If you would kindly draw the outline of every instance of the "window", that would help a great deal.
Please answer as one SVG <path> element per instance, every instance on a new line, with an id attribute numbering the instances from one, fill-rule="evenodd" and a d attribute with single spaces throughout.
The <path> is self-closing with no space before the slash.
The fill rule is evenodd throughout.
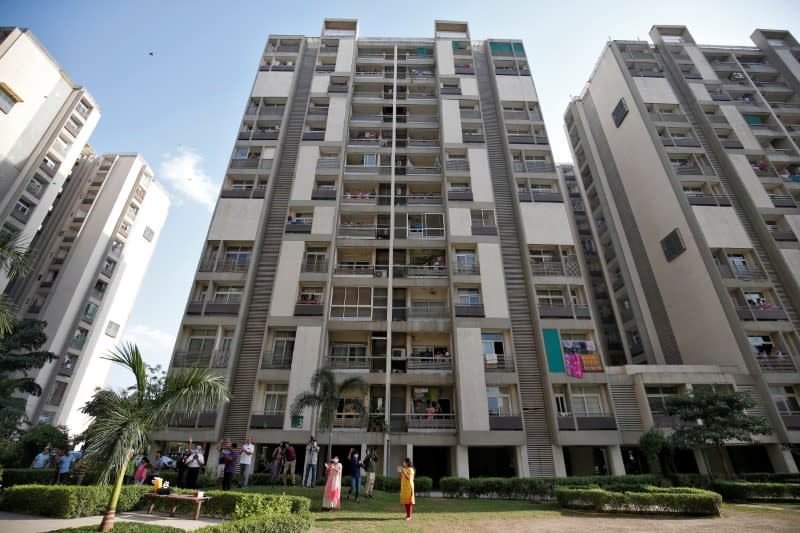
<path id="1" fill-rule="evenodd" d="M 495 223 L 494 210 L 472 210 L 471 213 L 471 221 L 473 226 L 477 226 L 494 227 Z"/>
<path id="2" fill-rule="evenodd" d="M 251 255 L 252 249 L 250 246 L 228 246 L 225 250 L 224 260 L 227 261 L 239 263 L 249 263 Z"/>
<path id="3" fill-rule="evenodd" d="M 298 304 L 322 304 L 322 287 L 301 287 L 298 298 Z"/>
<path id="4" fill-rule="evenodd" d="M 365 361 L 367 354 L 367 346 L 364 344 L 338 344 L 331 344 L 330 356 L 338 361 L 345 361 L 352 362 Z"/>
<path id="5" fill-rule="evenodd" d="M 135 220 L 138 215 L 139 211 L 139 208 L 133 205 L 129 205 L 127 211 L 127 215 L 131 220 Z"/>
<path id="6" fill-rule="evenodd" d="M 564 306 L 565 304 L 564 294 L 562 289 L 544 289 L 536 288 L 536 295 L 538 305 L 555 306 Z"/>
<path id="7" fill-rule="evenodd" d="M 482 333 L 481 336 L 482 348 L 484 359 L 486 365 L 503 365 L 505 361 L 505 350 L 503 337 L 502 333 Z"/>
<path id="8" fill-rule="evenodd" d="M 372 313 L 372 287 L 336 287 L 333 291 L 333 297 L 331 305 L 330 314 L 331 318 L 371 319 Z"/>
<path id="9" fill-rule="evenodd" d="M 567 416 L 570 414 L 566 398 L 565 389 L 563 385 L 554 386 L 553 393 L 553 398 L 556 411 L 559 416 Z"/>
<path id="10" fill-rule="evenodd" d="M 119 332 L 120 324 L 116 323 L 112 321 L 109 321 L 105 333 L 108 337 L 116 338 Z"/>
<path id="11" fill-rule="evenodd" d="M 148 242 L 152 242 L 153 239 L 155 234 L 154 230 L 148 226 L 147 226 L 144 231 L 143 236 Z"/>
<path id="12" fill-rule="evenodd" d="M 678 229 L 676 228 L 671 233 L 661 240 L 661 245 L 667 261 L 670 262 L 686 250 Z"/>
<path id="13" fill-rule="evenodd" d="M 460 273 L 478 273 L 478 263 L 476 254 L 474 250 L 466 249 L 455 249 L 457 270 Z"/>
<path id="14" fill-rule="evenodd" d="M 215 303 L 237 303 L 241 302 L 242 292 L 242 287 L 226 286 L 222 286 L 215 289 L 214 300 Z"/>
<path id="15" fill-rule="evenodd" d="M 0 82 L 0 110 L 7 114 L 9 113 L 15 104 L 22 101 L 19 97 L 6 83 Z"/>
<path id="16" fill-rule="evenodd" d="M 295 342 L 295 331 L 276 331 L 273 335 L 273 355 L 276 357 L 286 357 L 291 358 L 293 354 Z"/>
<path id="17" fill-rule="evenodd" d="M 796 390 L 791 386 L 770 387 L 771 395 L 777 409 L 781 415 L 800 415 L 800 404 Z"/>
<path id="18" fill-rule="evenodd" d="M 98 308 L 97 304 L 90 302 L 86 304 L 83 313 L 82 318 L 88 322 L 93 322 L 97 312 Z"/>
<path id="19" fill-rule="evenodd" d="M 457 288 L 457 305 L 481 305 L 480 291 L 478 288 Z"/>
<path id="20" fill-rule="evenodd" d="M 236 148 L 234 155 L 234 159 L 246 159 L 248 158 L 249 148 L 245 147 L 239 147 L 241 148 Z"/>
<path id="21" fill-rule="evenodd" d="M 77 111 L 84 117 L 89 114 L 90 110 L 90 108 L 82 100 L 78 103 L 77 107 Z"/>
<path id="22" fill-rule="evenodd" d="M 74 333 L 70 345 L 71 348 L 79 350 L 82 349 L 88 336 L 88 330 L 81 328 L 77 328 Z"/>
<path id="23" fill-rule="evenodd" d="M 264 412 L 274 414 L 282 414 L 285 412 L 288 393 L 288 384 L 268 383 L 265 386 Z"/>
<path id="24" fill-rule="evenodd" d="M 680 394 L 677 386 L 646 386 L 645 389 L 650 409 L 652 414 L 664 414 L 665 412 L 666 399 L 671 396 Z"/>
<path id="25" fill-rule="evenodd" d="M 627 115 L 629 110 L 625 101 L 622 97 L 612 112 L 612 118 L 614 122 L 616 127 L 619 127 L 622 123 Z"/>
<path id="26" fill-rule="evenodd" d="M 512 413 L 511 387 L 506 386 L 500 387 L 487 387 L 488 406 L 489 416 L 510 416 Z"/>
<path id="27" fill-rule="evenodd" d="M 28 214 L 31 210 L 31 206 L 19 199 L 16 203 L 14 210 L 16 212 L 23 216 Z"/>
<path id="28" fill-rule="evenodd" d="M 593 385 L 573 385 L 571 389 L 571 395 L 573 411 L 578 416 L 591 416 L 604 415 L 605 413 L 602 396 L 602 392 L 599 386 Z"/>
<path id="29" fill-rule="evenodd" d="M 539 264 L 554 262 L 558 261 L 553 250 L 531 249 L 529 252 L 529 257 L 532 263 Z"/>
<path id="30" fill-rule="evenodd" d="M 214 347 L 216 336 L 216 329 L 212 328 L 207 328 L 203 329 L 191 329 L 186 352 L 197 354 L 210 354 Z"/>
<path id="31" fill-rule="evenodd" d="M 54 145 L 58 150 L 62 152 L 66 151 L 68 144 L 64 140 L 64 139 L 59 136 L 54 140 Z"/>

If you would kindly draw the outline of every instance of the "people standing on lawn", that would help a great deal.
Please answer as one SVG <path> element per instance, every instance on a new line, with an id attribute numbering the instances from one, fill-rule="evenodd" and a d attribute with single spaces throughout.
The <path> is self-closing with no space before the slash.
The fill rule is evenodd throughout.
<path id="1" fill-rule="evenodd" d="M 192 454 L 187 457 L 184 461 L 187 467 L 186 474 L 186 488 L 197 488 L 197 481 L 200 473 L 205 464 L 204 456 L 202 452 L 202 446 L 197 445 Z"/>
<path id="2" fill-rule="evenodd" d="M 359 460 L 360 455 L 354 448 L 350 448 L 347 458 L 350 470 L 350 487 L 346 499 L 349 500 L 351 494 L 355 489 L 355 502 L 360 503 L 359 494 L 360 496 L 361 476 L 361 469 L 362 465 L 360 459 Z"/>
<path id="3" fill-rule="evenodd" d="M 237 443 L 231 443 L 229 449 L 225 454 L 224 461 L 224 469 L 222 485 L 222 490 L 230 490 L 233 476 L 237 469 L 240 456 Z"/>
<path id="4" fill-rule="evenodd" d="M 176 461 L 176 484 L 178 488 L 183 488 L 186 483 L 186 471 L 187 467 L 186 464 L 186 460 L 191 454 L 191 442 L 189 448 L 182 448 L 179 453 L 178 457 Z"/>
<path id="5" fill-rule="evenodd" d="M 167 467 L 162 451 L 155 451 L 155 457 L 151 464 L 151 479 L 157 477 L 161 477 L 161 470 Z"/>
<path id="6" fill-rule="evenodd" d="M 38 454 L 36 456 L 32 462 L 31 467 L 35 469 L 39 469 L 47 467 L 51 459 L 50 448 L 49 446 L 44 448 L 44 450 Z"/>
<path id="7" fill-rule="evenodd" d="M 322 504 L 322 509 L 332 511 L 340 508 L 341 483 L 342 473 L 342 466 L 339 462 L 338 456 L 334 456 L 332 461 L 324 464 L 327 474 L 326 484 L 324 488 Z"/>
<path id="8" fill-rule="evenodd" d="M 216 474 L 217 482 L 221 488 L 222 487 L 225 468 L 225 457 L 230 451 L 230 441 L 221 440 L 217 445 L 216 448 L 218 452 L 218 461 L 216 469 Z"/>
<path id="9" fill-rule="evenodd" d="M 67 478 L 68 478 L 71 465 L 74 460 L 74 456 L 66 449 L 62 449 L 57 463 L 58 467 L 57 483 L 60 484 L 66 482 Z"/>
<path id="10" fill-rule="evenodd" d="M 136 467 L 134 475 L 135 485 L 142 485 L 147 478 L 150 465 L 150 460 L 146 457 L 142 457 L 140 462 L 138 466 Z"/>
<path id="11" fill-rule="evenodd" d="M 284 460 L 285 456 L 283 443 L 280 443 L 273 452 L 272 457 L 272 476 L 269 483 L 275 483 L 279 481 L 280 477 L 283 473 L 284 464 Z"/>
<path id="12" fill-rule="evenodd" d="M 293 446 L 289 442 L 284 442 L 284 446 L 285 462 L 283 474 L 283 482 L 284 486 L 287 485 L 287 473 L 291 478 L 291 485 L 296 486 L 295 472 L 296 468 L 296 452 Z"/>
<path id="13" fill-rule="evenodd" d="M 320 447 L 312 435 L 306 447 L 305 460 L 305 465 L 303 483 L 302 483 L 304 487 L 314 487 L 316 484 L 318 458 Z"/>
<path id="14" fill-rule="evenodd" d="M 369 448 L 366 455 L 362 461 L 362 465 L 366 474 L 365 489 L 365 496 L 369 498 L 373 498 L 373 490 L 375 482 L 376 473 L 375 471 L 378 458 L 374 448 Z"/>
<path id="15" fill-rule="evenodd" d="M 241 487 L 247 487 L 253 468 L 253 464 L 255 460 L 255 447 L 253 443 L 252 437 L 248 436 L 247 435 L 245 443 L 241 448 L 241 453 L 239 459 L 239 463 L 241 467 L 240 482 Z"/>
<path id="16" fill-rule="evenodd" d="M 127 485 L 128 484 L 132 484 L 134 481 L 135 470 L 138 465 L 133 457 L 131 457 L 127 464 L 125 472 L 123 479 L 123 483 Z"/>
<path id="17" fill-rule="evenodd" d="M 413 468 L 413 464 L 410 458 L 406 458 L 402 467 L 398 467 L 398 471 L 400 474 L 401 487 L 400 488 L 400 503 L 405 505 L 406 513 L 406 521 L 411 520 L 413 512 L 413 506 L 415 503 L 415 492 L 414 485 L 415 469 Z"/>

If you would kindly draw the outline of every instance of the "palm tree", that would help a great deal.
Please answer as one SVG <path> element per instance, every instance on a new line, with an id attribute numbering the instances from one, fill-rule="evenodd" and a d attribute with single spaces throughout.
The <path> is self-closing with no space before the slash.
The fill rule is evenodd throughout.
<path id="1" fill-rule="evenodd" d="M 20 233 L 3 230 L 0 233 L 0 273 L 4 273 L 10 280 L 17 279 L 28 274 L 32 268 L 32 261 L 31 252 L 28 247 L 29 243 L 24 239 Z M 16 318 L 14 314 L 16 310 L 12 300 L 7 294 L 3 293 L 0 297 L 0 339 L 10 333 Z"/>
<path id="2" fill-rule="evenodd" d="M 290 409 L 290 415 L 294 417 L 299 415 L 305 408 L 319 409 L 318 430 L 329 434 L 328 453 L 328 462 L 332 456 L 332 444 L 333 426 L 338 406 L 339 400 L 349 393 L 358 392 L 365 394 L 367 387 L 366 381 L 360 377 L 355 376 L 349 377 L 337 384 L 334 373 L 328 369 L 320 368 L 313 373 L 310 381 L 311 389 L 300 393 L 295 398 Z M 362 420 L 365 413 L 365 409 L 363 403 L 354 403 L 353 407 L 357 416 Z"/>
<path id="3" fill-rule="evenodd" d="M 135 344 L 126 343 L 113 351 L 105 358 L 130 370 L 135 378 L 135 385 L 130 388 L 116 391 L 109 389 L 99 390 L 83 411 L 94 417 L 87 431 L 85 456 L 91 463 L 102 484 L 107 484 L 114 473 L 116 478 L 100 528 L 104 532 L 112 529 L 125 471 L 135 451 L 146 449 L 150 445 L 152 432 L 157 429 L 169 425 L 181 411 L 196 411 L 212 408 L 229 399 L 230 393 L 222 378 L 215 375 L 207 368 L 193 367 L 179 370 L 167 376 L 162 387 L 153 387 L 139 349 Z"/>

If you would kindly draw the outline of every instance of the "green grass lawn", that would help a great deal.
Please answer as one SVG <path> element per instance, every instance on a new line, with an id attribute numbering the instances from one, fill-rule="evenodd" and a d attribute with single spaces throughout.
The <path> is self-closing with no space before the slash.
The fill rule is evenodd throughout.
<path id="1" fill-rule="evenodd" d="M 448 531 L 459 531 L 459 525 L 478 519 L 523 519 L 546 515 L 555 516 L 560 515 L 557 504 L 534 504 L 522 501 L 475 499 L 452 499 L 417 497 L 412 523 L 406 523 L 404 506 L 399 503 L 399 494 L 375 491 L 372 499 L 361 497 L 360 504 L 342 499 L 341 509 L 334 512 L 321 512 L 322 488 L 318 487 L 311 489 L 287 487 L 254 486 L 244 490 L 248 492 L 281 493 L 310 497 L 312 504 L 312 509 L 315 519 L 315 527 L 326 529 L 339 529 L 345 531 L 369 532 Z M 343 494 L 347 494 L 347 488 L 343 488 Z"/>

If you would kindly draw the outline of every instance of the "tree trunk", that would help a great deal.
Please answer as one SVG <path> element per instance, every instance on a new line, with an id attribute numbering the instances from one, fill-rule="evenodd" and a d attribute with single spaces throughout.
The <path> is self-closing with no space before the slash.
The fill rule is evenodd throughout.
<path id="1" fill-rule="evenodd" d="M 99 531 L 104 532 L 111 531 L 114 525 L 116 511 L 126 470 L 130 459 L 128 459 L 122 464 L 118 470 L 117 477 L 113 487 L 107 507 L 107 509 L 100 524 Z"/>

